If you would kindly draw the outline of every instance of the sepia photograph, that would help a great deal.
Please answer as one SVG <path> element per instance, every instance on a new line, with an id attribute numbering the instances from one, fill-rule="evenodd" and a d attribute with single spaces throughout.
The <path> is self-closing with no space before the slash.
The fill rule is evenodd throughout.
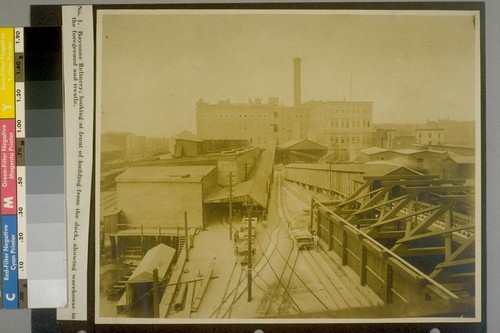
<path id="1" fill-rule="evenodd" d="M 482 320 L 482 154 L 481 56 L 480 15 L 479 10 L 387 10 L 113 9 L 96 10 L 96 120 L 95 189 L 96 243 L 95 323 L 271 323 L 478 322 Z"/>

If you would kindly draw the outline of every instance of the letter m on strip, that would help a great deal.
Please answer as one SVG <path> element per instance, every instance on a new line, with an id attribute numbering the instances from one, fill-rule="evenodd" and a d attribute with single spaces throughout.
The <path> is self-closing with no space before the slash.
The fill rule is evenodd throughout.
<path id="1" fill-rule="evenodd" d="M 13 197 L 5 197 L 3 201 L 3 207 L 6 208 L 12 209 L 14 208 L 13 205 Z"/>

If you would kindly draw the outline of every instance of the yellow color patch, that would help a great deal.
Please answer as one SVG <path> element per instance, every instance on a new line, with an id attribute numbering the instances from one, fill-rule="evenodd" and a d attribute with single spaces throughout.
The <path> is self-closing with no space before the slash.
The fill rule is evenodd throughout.
<path id="1" fill-rule="evenodd" d="M 14 28 L 0 28 L 0 118 L 15 118 L 15 97 L 14 62 Z"/>

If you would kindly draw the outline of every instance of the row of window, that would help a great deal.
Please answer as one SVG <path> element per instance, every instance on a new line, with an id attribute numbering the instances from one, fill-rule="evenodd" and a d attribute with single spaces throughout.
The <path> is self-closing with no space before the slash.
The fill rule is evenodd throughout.
<path id="1" fill-rule="evenodd" d="M 345 115 L 364 114 L 369 114 L 372 112 L 368 109 L 337 109 L 333 110 L 330 110 L 329 113 L 331 116 L 338 115 Z"/>
<path id="2" fill-rule="evenodd" d="M 353 144 L 369 144 L 371 143 L 371 139 L 369 136 L 357 135 L 350 136 L 346 135 L 340 135 L 336 136 L 332 136 L 321 138 L 319 139 L 320 143 L 327 143 L 327 139 L 330 145 L 339 145 L 352 143 Z"/>
<path id="3" fill-rule="evenodd" d="M 428 133 L 428 137 L 430 140 L 433 136 L 433 133 Z M 419 133 L 419 139 L 422 139 L 423 137 L 423 133 Z M 437 136 L 440 140 L 441 137 L 441 133 L 439 132 Z"/>
<path id="4" fill-rule="evenodd" d="M 369 128 L 371 123 L 370 120 L 359 120 L 339 119 L 330 119 L 330 127 L 339 128 L 351 128 L 349 127 L 356 128 Z"/>

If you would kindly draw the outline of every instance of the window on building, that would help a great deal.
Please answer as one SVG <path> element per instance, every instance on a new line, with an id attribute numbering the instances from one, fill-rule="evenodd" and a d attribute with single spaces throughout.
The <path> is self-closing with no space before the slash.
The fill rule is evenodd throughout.
<path id="1" fill-rule="evenodd" d="M 273 131 L 274 133 L 278 132 L 278 125 L 276 124 L 271 125 L 273 126 Z"/>
<path id="2" fill-rule="evenodd" d="M 274 112 L 274 118 L 277 118 L 278 117 L 278 113 L 276 112 Z"/>

